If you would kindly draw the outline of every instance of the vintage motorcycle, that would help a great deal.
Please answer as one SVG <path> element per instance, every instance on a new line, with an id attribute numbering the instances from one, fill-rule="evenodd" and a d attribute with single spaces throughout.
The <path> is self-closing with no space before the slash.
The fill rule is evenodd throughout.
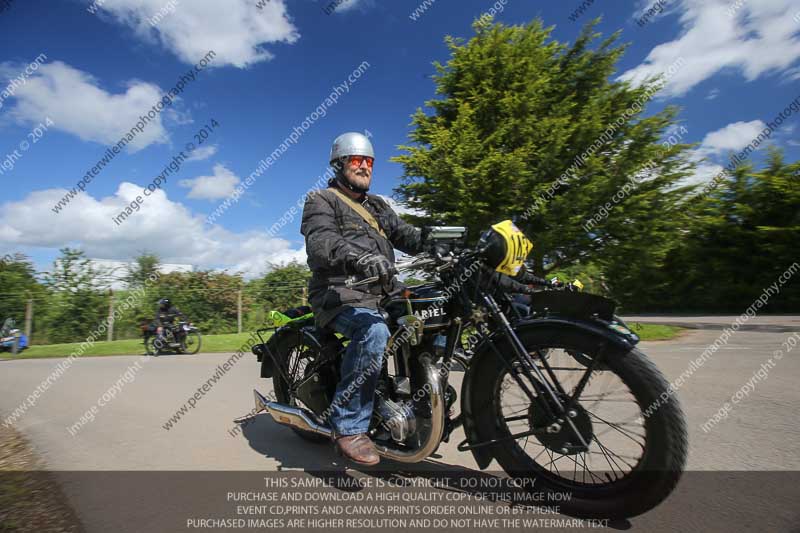
<path id="1" fill-rule="evenodd" d="M 7 318 L 0 329 L 0 352 L 7 351 L 14 353 L 18 353 L 28 348 L 28 337 L 17 328 L 13 318 Z"/>
<path id="2" fill-rule="evenodd" d="M 169 350 L 174 350 L 176 353 L 193 355 L 199 352 L 202 341 L 200 332 L 195 326 L 185 321 L 181 321 L 173 325 L 169 325 L 165 326 L 161 337 L 149 332 L 145 333 L 144 343 L 147 354 L 157 356 L 162 354 Z"/>
<path id="3" fill-rule="evenodd" d="M 581 517 L 624 518 L 644 513 L 662 502 L 676 486 L 684 468 L 687 452 L 687 434 L 684 414 L 661 372 L 635 345 L 639 339 L 614 314 L 615 302 L 597 295 L 550 289 L 534 294 L 529 315 L 514 312 L 509 296 L 499 288 L 498 273 L 513 273 L 524 260 L 531 242 L 508 220 L 486 232 L 476 247 L 464 246 L 465 228 L 437 227 L 430 231 L 437 252 L 418 255 L 403 267 L 432 274 L 434 281 L 386 294 L 381 306 L 391 331 L 376 396 L 370 435 L 382 457 L 411 464 L 425 460 L 461 426 L 466 437 L 457 450 L 471 452 L 482 470 L 495 459 L 512 479 L 533 481 L 537 491 L 571 495 L 557 503 L 561 512 Z M 332 433 L 326 418 L 335 391 L 346 341 L 329 330 L 318 330 L 307 308 L 295 318 L 284 316 L 280 326 L 257 331 L 263 341 L 252 348 L 261 366 L 261 377 L 273 379 L 275 402 L 255 391 L 255 412 L 265 411 L 307 440 L 327 440 Z M 460 414 L 453 416 L 457 393 L 450 380 L 452 367 L 465 369 L 461 386 Z M 481 333 L 466 357 L 462 346 L 465 327 Z M 348 279 L 349 287 L 373 281 Z"/>

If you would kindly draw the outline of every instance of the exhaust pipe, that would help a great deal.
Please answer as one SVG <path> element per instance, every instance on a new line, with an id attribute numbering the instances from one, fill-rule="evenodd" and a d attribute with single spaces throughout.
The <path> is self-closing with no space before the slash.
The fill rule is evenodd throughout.
<path id="1" fill-rule="evenodd" d="M 444 431 L 445 409 L 442 389 L 438 371 L 433 365 L 426 365 L 427 383 L 430 390 L 430 397 L 432 418 L 429 435 L 421 447 L 409 450 L 404 450 L 376 444 L 376 449 L 379 455 L 402 463 L 416 463 L 422 461 L 435 452 L 441 441 Z M 254 389 L 256 412 L 267 411 L 277 423 L 331 438 L 332 434 L 331 428 L 317 423 L 310 417 L 305 409 L 270 401 Z"/>
<path id="2" fill-rule="evenodd" d="M 441 442 L 444 430 L 445 412 L 444 398 L 440 378 L 440 374 L 434 366 L 427 363 L 424 367 L 426 374 L 426 385 L 429 389 L 431 409 L 431 422 L 429 434 L 425 441 L 419 448 L 408 450 L 400 449 L 376 444 L 376 448 L 379 455 L 402 463 L 417 463 L 425 459 L 435 452 Z"/>
<path id="3" fill-rule="evenodd" d="M 325 436 L 330 438 L 332 434 L 331 429 L 315 422 L 306 414 L 305 410 L 276 402 L 269 401 L 257 391 L 254 389 L 255 404 L 257 412 L 266 411 L 278 423 L 313 433 Z"/>

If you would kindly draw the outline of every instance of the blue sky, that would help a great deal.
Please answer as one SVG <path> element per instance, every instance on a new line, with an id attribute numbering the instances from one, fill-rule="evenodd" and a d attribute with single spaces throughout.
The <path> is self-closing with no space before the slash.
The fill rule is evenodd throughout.
<path id="1" fill-rule="evenodd" d="M 323 11 L 328 2 L 267 0 L 259 10 L 256 0 L 119 0 L 75 1 L 16 0 L 0 13 L 0 179 L 4 183 L 0 222 L 0 253 L 25 252 L 44 269 L 63 245 L 79 246 L 94 258 L 126 260 L 145 250 L 156 252 L 166 261 L 259 274 L 267 263 L 305 258 L 298 215 L 273 236 L 267 231 L 326 170 L 330 141 L 342 131 L 370 131 L 377 155 L 372 191 L 389 196 L 403 169 L 389 160 L 407 140 L 411 113 L 434 95 L 433 60 L 447 61 L 444 35 L 470 37 L 472 21 L 495 6 L 497 21 L 520 25 L 540 16 L 558 41 L 573 41 L 586 21 L 602 14 L 599 30 L 605 34 L 618 30 L 629 48 L 619 65 L 619 74 L 632 79 L 664 70 L 679 57 L 684 63 L 648 110 L 676 103 L 688 142 L 700 142 L 698 182 L 713 176 L 727 152 L 744 147 L 771 119 L 800 94 L 800 5 L 789 0 L 746 0 L 733 12 L 734 3 L 721 0 L 665 0 L 663 11 L 641 28 L 636 22 L 653 2 L 593 2 L 574 22 L 569 19 L 581 2 L 450 0 L 405 1 L 345 0 L 330 16 Z M 137 138 L 131 150 L 123 150 L 58 215 L 50 209 L 155 102 L 210 49 L 217 56 Z M 346 92 L 212 225 L 204 219 L 314 110 L 361 65 L 362 71 Z M 160 190 L 146 198 L 139 210 L 118 226 L 112 221 L 212 119 L 218 122 L 193 161 L 185 162 Z M 783 147 L 789 160 L 799 158 L 797 114 L 790 116 L 767 143 Z M 4 97 L 2 91 L 38 57 L 36 69 Z M 34 129 L 48 118 L 53 122 L 43 131 Z M 147 22 L 161 13 L 156 25 Z M 763 148 L 752 159 L 762 160 Z"/>

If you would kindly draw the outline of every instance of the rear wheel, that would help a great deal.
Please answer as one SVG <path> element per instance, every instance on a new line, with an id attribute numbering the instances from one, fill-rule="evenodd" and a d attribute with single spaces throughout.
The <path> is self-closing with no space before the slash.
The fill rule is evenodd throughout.
<path id="1" fill-rule="evenodd" d="M 568 418 L 556 425 L 537 403 L 532 403 L 502 361 L 497 356 L 482 356 L 475 370 L 476 390 L 486 394 L 475 410 L 481 440 L 498 439 L 538 429 L 536 433 L 505 440 L 492 446 L 492 453 L 503 469 L 513 477 L 533 482 L 534 490 L 544 492 L 540 501 L 571 515 L 599 518 L 621 518 L 634 516 L 652 509 L 667 497 L 678 482 L 686 461 L 687 439 L 684 417 L 676 397 L 668 393 L 668 383 L 651 361 L 637 349 L 628 350 L 609 345 L 595 335 L 571 329 L 555 331 L 529 331 L 518 334 L 539 368 L 551 384 L 558 382 L 562 388 L 561 399 L 574 398 L 582 379 L 585 383 Z M 541 360 L 544 356 L 554 375 L 550 377 Z M 587 367 L 596 359 L 592 373 Z M 523 378 L 526 386 L 531 386 L 527 378 Z"/>
<path id="2" fill-rule="evenodd" d="M 286 359 L 286 365 L 290 382 L 286 381 L 276 369 L 273 379 L 273 384 L 276 398 L 278 402 L 296 407 L 303 407 L 309 409 L 299 401 L 293 391 L 306 375 L 311 363 L 319 356 L 319 352 L 314 348 L 304 344 L 298 335 L 296 339 L 287 342 L 284 346 L 285 350 L 282 354 Z M 329 441 L 325 436 L 291 427 L 290 429 L 309 442 L 320 443 Z"/>
<path id="3" fill-rule="evenodd" d="M 145 343 L 146 352 L 148 355 L 157 356 L 162 354 L 165 346 L 165 343 L 155 335 L 148 337 Z"/>

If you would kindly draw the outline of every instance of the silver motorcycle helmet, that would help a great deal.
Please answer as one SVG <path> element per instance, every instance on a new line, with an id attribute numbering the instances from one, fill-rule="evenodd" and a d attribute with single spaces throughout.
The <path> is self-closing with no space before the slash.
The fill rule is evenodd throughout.
<path id="1" fill-rule="evenodd" d="M 331 186 L 335 181 L 339 183 L 350 190 L 359 193 L 365 193 L 369 190 L 357 186 L 351 183 L 345 176 L 343 172 L 342 158 L 355 155 L 366 156 L 374 159 L 374 150 L 369 138 L 362 134 L 357 132 L 348 132 L 338 136 L 333 142 L 330 153 L 329 162 L 333 167 L 336 173 L 334 178 L 329 183 Z"/>
<path id="2" fill-rule="evenodd" d="M 330 153 L 329 162 L 333 163 L 343 157 L 354 155 L 358 155 L 370 157 L 374 159 L 374 152 L 373 147 L 369 139 L 363 134 L 356 132 L 348 132 L 338 136 L 333 142 Z"/>

